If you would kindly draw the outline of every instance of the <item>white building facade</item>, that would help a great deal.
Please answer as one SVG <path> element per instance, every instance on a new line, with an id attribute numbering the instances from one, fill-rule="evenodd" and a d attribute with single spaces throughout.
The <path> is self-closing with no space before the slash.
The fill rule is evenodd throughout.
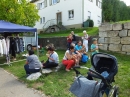
<path id="1" fill-rule="evenodd" d="M 96 26 L 96 27 L 100 25 L 102 20 L 102 10 L 101 8 L 102 4 L 102 0 L 36 0 L 34 3 L 37 7 L 39 11 L 38 13 L 40 17 L 40 20 L 36 22 L 35 28 L 39 29 L 37 30 L 39 31 L 51 24 L 55 23 L 60 24 L 60 23 L 65 26 L 65 27 L 69 29 L 70 28 L 81 28 L 83 26 L 83 22 L 84 22 L 88 19 L 92 19 L 94 22 L 94 26 Z"/>

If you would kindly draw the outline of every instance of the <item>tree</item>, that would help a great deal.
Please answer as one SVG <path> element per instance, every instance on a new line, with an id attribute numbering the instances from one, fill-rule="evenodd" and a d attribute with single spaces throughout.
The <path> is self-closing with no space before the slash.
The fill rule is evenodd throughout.
<path id="1" fill-rule="evenodd" d="M 102 13 L 103 17 L 102 15 L 104 21 L 107 22 L 113 21 L 114 22 L 126 20 L 130 20 L 130 9 L 123 1 L 117 0 L 103 0 L 102 3 Z"/>
<path id="2" fill-rule="evenodd" d="M 110 22 L 112 17 L 112 9 L 111 0 L 104 0 L 102 1 L 103 5 L 102 3 L 102 10 L 103 8 L 102 13 L 103 17 L 102 15 L 104 21 L 106 22 Z"/>
<path id="3" fill-rule="evenodd" d="M 19 0 L 19 3 L 18 0 L 0 0 L 0 20 L 3 20 L 18 24 L 23 25 L 29 26 L 33 27 L 34 26 L 36 21 L 38 21 L 40 17 L 38 15 L 38 10 L 37 10 L 35 5 L 34 4 L 29 2 L 26 0 Z"/>
<path id="4" fill-rule="evenodd" d="M 111 21 L 115 22 L 119 20 L 120 16 L 119 15 L 119 8 L 120 10 L 119 4 L 119 0 L 112 0 L 111 3 L 112 7 L 113 5 L 112 10 L 112 16 Z"/>

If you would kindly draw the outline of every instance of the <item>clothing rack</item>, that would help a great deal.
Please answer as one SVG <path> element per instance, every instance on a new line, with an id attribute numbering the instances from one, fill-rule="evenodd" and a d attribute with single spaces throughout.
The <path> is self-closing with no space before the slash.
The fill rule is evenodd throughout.
<path id="1" fill-rule="evenodd" d="M 6 64 L 10 66 L 12 66 L 11 62 L 12 63 L 17 62 L 25 60 L 26 59 L 16 61 L 10 62 L 10 55 L 8 51 L 7 52 L 6 59 L 6 63 L 0 64 L 1 65 L 5 65 Z M 2 37 L 4 39 L 12 37 L 17 38 L 22 38 L 24 37 L 14 36 L 8 36 L 5 38 L 4 36 L 0 36 L 0 39 Z"/>

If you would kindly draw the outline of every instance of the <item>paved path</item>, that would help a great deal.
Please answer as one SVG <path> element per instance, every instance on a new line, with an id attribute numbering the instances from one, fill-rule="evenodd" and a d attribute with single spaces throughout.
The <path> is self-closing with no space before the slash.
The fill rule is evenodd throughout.
<path id="1" fill-rule="evenodd" d="M 38 93 L 34 90 L 26 87 L 26 85 L 17 80 L 17 79 L 10 74 L 5 71 L 1 68 L 0 69 L 0 97 L 46 97 L 42 95 L 43 94 Z"/>

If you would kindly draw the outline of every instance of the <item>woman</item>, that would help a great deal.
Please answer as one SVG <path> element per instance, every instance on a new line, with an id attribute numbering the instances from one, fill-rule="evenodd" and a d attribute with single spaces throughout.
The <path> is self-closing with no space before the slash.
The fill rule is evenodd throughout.
<path id="1" fill-rule="evenodd" d="M 83 45 L 85 46 L 86 50 L 87 53 L 88 51 L 88 38 L 89 38 L 87 33 L 85 29 L 83 32 L 84 36 L 82 37 L 83 41 Z"/>
<path id="2" fill-rule="evenodd" d="M 41 63 L 38 58 L 34 53 L 35 52 L 31 50 L 29 51 L 28 52 L 29 56 L 27 58 L 26 65 L 24 65 L 24 68 L 26 72 L 27 77 L 28 76 L 32 73 L 35 73 L 40 71 L 41 67 Z"/>
<path id="3" fill-rule="evenodd" d="M 74 46 L 71 45 L 69 50 L 66 51 L 62 61 L 62 65 L 63 63 L 66 67 L 66 71 L 70 71 L 70 68 L 74 66 L 77 60 L 76 61 L 76 57 L 74 51 L 75 51 Z"/>
<path id="4" fill-rule="evenodd" d="M 48 68 L 57 67 L 59 63 L 59 58 L 58 54 L 54 51 L 54 47 L 50 47 L 46 50 L 48 50 L 47 54 L 46 54 L 48 58 L 48 61 L 47 59 L 46 63 L 43 64 L 43 68 Z"/>

